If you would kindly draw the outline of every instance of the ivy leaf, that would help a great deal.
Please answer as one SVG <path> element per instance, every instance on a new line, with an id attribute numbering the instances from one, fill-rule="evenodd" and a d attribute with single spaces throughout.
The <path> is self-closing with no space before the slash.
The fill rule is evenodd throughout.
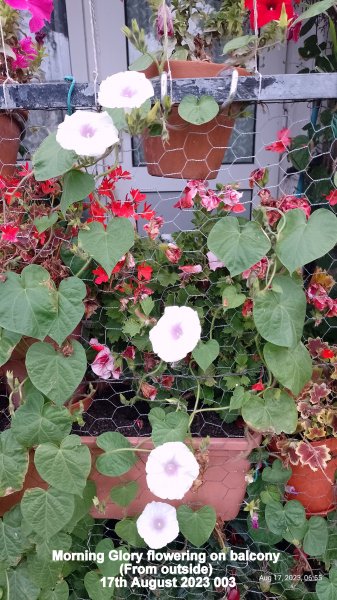
<path id="1" fill-rule="evenodd" d="M 114 487 L 110 490 L 110 496 L 112 501 L 120 506 L 125 507 L 129 505 L 136 497 L 139 489 L 139 484 L 135 481 L 130 481 Z"/>
<path id="2" fill-rule="evenodd" d="M 192 355 L 195 360 L 201 369 L 205 372 L 218 356 L 220 351 L 219 343 L 215 339 L 211 339 L 204 343 L 201 340 L 194 349 Z"/>
<path id="3" fill-rule="evenodd" d="M 188 505 L 180 505 L 177 510 L 177 515 L 180 531 L 186 538 L 189 541 L 194 545 L 198 547 L 202 546 L 209 538 L 216 525 L 216 514 L 214 508 L 207 505 L 196 511 L 193 511 Z"/>
<path id="4" fill-rule="evenodd" d="M 77 155 L 72 151 L 63 149 L 56 140 L 56 133 L 51 133 L 42 143 L 34 154 L 32 159 L 34 170 L 34 176 L 37 181 L 43 181 L 60 176 L 69 171 L 77 159 Z"/>
<path id="5" fill-rule="evenodd" d="M 124 334 L 129 336 L 132 337 L 136 336 L 140 332 L 142 328 L 142 324 L 134 319 L 131 318 L 126 320 L 122 330 Z"/>
<path id="6" fill-rule="evenodd" d="M 61 281 L 57 293 L 57 314 L 55 319 L 49 332 L 49 336 L 56 341 L 59 346 L 63 343 L 67 336 L 71 334 L 80 322 L 84 314 L 84 308 L 83 300 L 86 295 L 86 287 L 83 281 L 76 277 L 70 277 Z"/>
<path id="7" fill-rule="evenodd" d="M 0 497 L 22 489 L 25 478 L 28 469 L 29 459 L 27 450 L 21 446 L 15 438 L 12 429 L 4 430 L 0 435 Z"/>
<path id="8" fill-rule="evenodd" d="M 38 233 L 42 233 L 47 230 L 51 228 L 58 220 L 58 214 L 54 212 L 49 216 L 46 215 L 42 217 L 34 219 L 34 224 L 38 232 Z"/>
<path id="9" fill-rule="evenodd" d="M 146 316 L 149 316 L 151 313 L 155 305 L 154 301 L 153 300 L 150 296 L 148 296 L 143 300 L 141 302 L 141 306 L 143 311 Z"/>
<path id="10" fill-rule="evenodd" d="M 201 125 L 210 121 L 216 117 L 219 112 L 219 106 L 212 96 L 204 95 L 199 98 L 193 95 L 188 95 L 183 98 L 178 107 L 178 111 L 179 115 L 183 120 L 195 125 Z"/>
<path id="11" fill-rule="evenodd" d="M 60 204 L 61 210 L 64 216 L 69 207 L 73 204 L 86 198 L 89 194 L 93 192 L 95 188 L 95 180 L 93 176 L 83 171 L 73 169 L 64 175 L 63 182 L 63 191 Z"/>
<path id="12" fill-rule="evenodd" d="M 89 448 L 85 445 L 81 443 L 81 438 L 76 435 L 69 435 L 61 443 L 59 447 L 51 443 L 45 443 L 38 446 L 35 452 L 34 461 L 37 470 L 41 478 L 56 489 L 81 496 L 86 485 L 86 481 L 89 475 L 91 468 L 91 457 Z"/>
<path id="13" fill-rule="evenodd" d="M 102 223 L 92 222 L 88 225 L 89 229 L 79 231 L 79 242 L 84 251 L 102 266 L 106 273 L 110 274 L 115 266 L 134 244 L 134 230 L 133 226 L 129 220 L 125 218 L 113 218 L 107 225 L 105 230 Z"/>
<path id="14" fill-rule="evenodd" d="M 283 391 L 277 390 L 267 390 L 263 396 L 252 395 L 244 403 L 242 409 L 242 415 L 247 424 L 253 428 L 266 433 L 292 433 L 296 430 L 298 413 L 294 399 Z"/>
<path id="15" fill-rule="evenodd" d="M 46 490 L 39 488 L 33 488 L 25 491 L 21 504 L 21 508 L 23 517 L 33 531 L 39 534 L 40 538 L 45 539 L 49 539 L 64 528 L 71 518 L 74 510 L 74 496 L 71 494 L 64 493 L 57 489 L 49 488 Z"/>
<path id="16" fill-rule="evenodd" d="M 98 436 L 96 442 L 98 447 L 105 451 L 103 454 L 99 455 L 96 461 L 96 468 L 101 474 L 110 476 L 111 477 L 122 475 L 130 470 L 137 461 L 136 455 L 134 450 L 128 439 L 118 432 L 107 432 Z"/>
<path id="17" fill-rule="evenodd" d="M 145 542 L 140 536 L 138 532 L 135 518 L 126 518 L 116 523 L 115 531 L 120 538 L 125 541 L 132 546 L 138 547 L 138 548 L 146 546 Z"/>
<path id="18" fill-rule="evenodd" d="M 78 341 L 71 340 L 72 353 L 65 357 L 61 351 L 56 351 L 51 344 L 43 342 L 34 343 L 27 351 L 26 360 L 26 366 L 28 374 L 34 386 L 56 404 L 61 405 L 65 403 L 71 396 L 81 382 L 85 373 L 87 365 L 86 355 L 83 347 Z"/>
<path id="19" fill-rule="evenodd" d="M 67 409 L 55 406 L 50 403 L 45 404 L 43 396 L 37 391 L 28 395 L 25 402 L 16 410 L 12 419 L 12 425 L 11 429 L 13 434 L 20 444 L 29 448 L 47 442 L 58 443 L 69 434 L 72 426 L 72 417 Z"/>
<path id="20" fill-rule="evenodd" d="M 308 522 L 308 527 L 305 535 L 303 541 L 303 549 L 305 553 L 311 556 L 316 556 L 316 557 L 324 555 L 327 547 L 329 534 L 327 524 L 325 519 L 319 516 L 312 516 Z"/>
<path id="21" fill-rule="evenodd" d="M 152 428 L 152 440 L 155 446 L 157 446 L 167 442 L 178 441 L 184 442 L 187 434 L 189 419 L 188 415 L 183 412 L 174 412 L 166 413 L 162 408 L 156 407 L 151 410 L 148 417 Z"/>
<path id="22" fill-rule="evenodd" d="M 330 210 L 324 209 L 318 209 L 307 219 L 303 211 L 299 209 L 294 209 L 286 213 L 281 221 L 278 228 L 280 230 L 276 246 L 276 253 L 279 259 L 291 274 L 298 268 L 323 256 L 333 248 L 337 243 L 337 218 Z"/>
<path id="23" fill-rule="evenodd" d="M 298 283 L 289 277 L 285 276 L 276 276 L 273 281 L 272 288 L 260 292 L 256 297 L 254 301 L 253 316 L 256 327 L 261 336 L 266 340 L 278 346 L 283 346 L 293 348 L 298 345 L 302 335 L 305 317 L 306 307 L 306 298 L 302 288 Z"/>
<path id="24" fill-rule="evenodd" d="M 268 342 L 264 347 L 263 354 L 268 368 L 280 383 L 291 391 L 297 396 L 301 391 L 306 383 L 311 379 L 312 373 L 312 361 L 309 353 L 306 347 L 300 342 L 296 347 L 291 349 L 274 345 Z"/>
<path id="25" fill-rule="evenodd" d="M 277 459 L 273 463 L 271 467 L 265 467 L 262 473 L 262 481 L 264 481 L 273 484 L 286 484 L 290 478 L 292 474 L 292 469 L 284 467 L 281 460 Z"/>
<path id="26" fill-rule="evenodd" d="M 21 339 L 21 335 L 15 332 L 9 331 L 1 327 L 0 328 L 0 366 L 4 365 L 9 359 L 15 347 Z"/>
<path id="27" fill-rule="evenodd" d="M 43 340 L 48 333 L 56 314 L 55 303 L 55 287 L 47 270 L 37 265 L 32 264 L 24 268 L 21 275 L 11 272 L 6 272 L 6 281 L 0 283 L 0 326 L 13 332 Z M 11 310 L 7 309 L 11 306 Z"/>
<path id="28" fill-rule="evenodd" d="M 258 223 L 254 222 L 241 222 L 235 217 L 225 217 L 216 223 L 209 234 L 207 242 L 209 250 L 228 268 L 232 277 L 241 273 L 255 264 L 265 256 L 271 247 L 271 242 Z"/>

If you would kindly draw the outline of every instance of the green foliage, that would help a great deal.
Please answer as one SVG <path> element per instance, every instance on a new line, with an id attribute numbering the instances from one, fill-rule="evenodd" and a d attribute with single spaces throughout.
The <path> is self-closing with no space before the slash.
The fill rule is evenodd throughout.
<path id="1" fill-rule="evenodd" d="M 127 438 L 117 432 L 107 432 L 98 436 L 96 442 L 98 447 L 105 451 L 96 459 L 96 467 L 99 472 L 110 477 L 115 477 L 123 474 L 129 471 L 136 462 L 136 455 L 134 450 Z"/>
<path id="2" fill-rule="evenodd" d="M 216 524 L 216 514 L 213 507 L 207 505 L 194 512 L 188 505 L 180 505 L 177 510 L 177 515 L 180 531 L 193 545 L 200 547 L 208 540 Z"/>
<path id="3" fill-rule="evenodd" d="M 189 418 L 186 412 L 165 412 L 164 409 L 158 407 L 150 410 L 149 418 L 152 428 L 152 440 L 155 446 L 157 446 L 167 442 L 179 441 L 183 442 L 187 435 Z"/>
<path id="4" fill-rule="evenodd" d="M 215 339 L 211 339 L 204 343 L 200 341 L 197 346 L 193 349 L 192 355 L 195 360 L 200 367 L 204 372 L 207 371 L 208 367 L 213 363 L 218 356 L 220 351 L 219 343 Z"/>
<path id="5" fill-rule="evenodd" d="M 22 489 L 23 483 L 28 467 L 28 452 L 16 439 L 11 429 L 1 432 L 0 437 L 0 497 L 21 489 Z"/>
<path id="6" fill-rule="evenodd" d="M 134 546 L 138 548 L 144 547 L 145 543 L 138 533 L 136 523 L 136 519 L 132 518 L 126 518 L 116 523 L 115 530 L 117 534 L 122 540 L 127 542 L 129 545 Z"/>
<path id="7" fill-rule="evenodd" d="M 112 270 L 127 251 L 130 250 L 134 242 L 134 230 L 130 221 L 125 218 L 115 218 L 108 223 L 105 229 L 101 223 L 95 222 L 90 223 L 87 229 L 80 230 L 79 237 L 79 242 L 84 251 L 101 265 L 106 272 L 110 275 Z"/>
<path id="8" fill-rule="evenodd" d="M 72 151 L 66 150 L 61 147 L 56 140 L 56 133 L 51 133 L 41 144 L 33 156 L 33 160 L 34 174 L 37 181 L 43 181 L 62 175 L 71 169 L 77 159 L 77 155 Z"/>
<path id="9" fill-rule="evenodd" d="M 294 348 L 288 348 L 277 346 L 268 342 L 264 347 L 263 353 L 268 368 L 279 382 L 285 387 L 291 391 L 296 395 L 300 393 L 305 384 L 311 379 L 312 373 L 312 363 L 310 355 L 306 347 L 301 342 Z"/>
<path id="10" fill-rule="evenodd" d="M 4 365 L 9 359 L 15 347 L 19 342 L 21 338 L 21 335 L 15 332 L 9 331 L 1 327 L 0 328 L 0 366 Z"/>
<path id="11" fill-rule="evenodd" d="M 125 507 L 129 505 L 136 497 L 138 493 L 139 489 L 139 484 L 135 481 L 129 481 L 129 482 L 121 484 L 112 488 L 110 492 L 110 496 L 112 501 L 120 506 Z"/>
<path id="12" fill-rule="evenodd" d="M 214 119 L 219 112 L 219 106 L 212 96 L 201 96 L 199 99 L 192 95 L 188 95 L 183 98 L 178 107 L 178 112 L 181 118 L 186 121 L 195 125 L 202 125 Z"/>
<path id="13" fill-rule="evenodd" d="M 297 409 L 293 398 L 283 391 L 270 389 L 264 392 L 263 396 L 251 395 L 244 403 L 242 409 L 242 415 L 247 424 L 253 428 L 264 432 L 277 433 L 294 433 L 297 423 Z"/>
<path id="14" fill-rule="evenodd" d="M 86 198 L 95 188 L 95 181 L 93 176 L 83 171 L 73 169 L 64 175 L 63 182 L 63 191 L 60 206 L 61 210 L 64 215 L 71 205 Z"/>

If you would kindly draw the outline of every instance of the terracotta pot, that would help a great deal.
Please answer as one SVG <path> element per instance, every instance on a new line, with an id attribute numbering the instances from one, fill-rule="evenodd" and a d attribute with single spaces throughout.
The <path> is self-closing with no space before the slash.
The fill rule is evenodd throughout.
<path id="1" fill-rule="evenodd" d="M 0 177 L 13 177 L 16 167 L 17 157 L 21 141 L 23 137 L 25 126 L 28 116 L 28 112 L 21 110 L 23 111 L 0 111 Z"/>
<path id="2" fill-rule="evenodd" d="M 310 443 L 314 446 L 325 444 L 329 448 L 332 458 L 327 464 L 327 468 L 323 471 L 314 471 L 307 465 L 290 465 L 292 470 L 292 475 L 287 485 L 294 486 L 296 494 L 287 494 L 287 499 L 295 499 L 301 502 L 305 509 L 308 515 L 324 515 L 336 509 L 337 505 L 337 486 L 335 486 L 335 473 L 337 469 L 337 438 L 331 438 L 323 441 L 315 441 Z"/>
<path id="3" fill-rule="evenodd" d="M 160 136 L 150 136 L 147 132 L 144 136 L 144 153 L 148 172 L 153 176 L 188 179 L 215 179 L 223 161 L 225 151 L 228 147 L 235 119 L 240 110 L 240 104 L 234 103 L 229 107 L 221 110 L 217 116 L 209 122 L 199 126 L 188 123 L 181 118 L 178 113 L 178 106 L 174 104 L 168 119 L 169 142 L 164 143 Z M 223 71 L 230 68 L 223 64 L 194 61 L 173 61 L 169 63 L 173 79 L 187 78 L 191 79 L 211 77 L 217 77 Z M 158 73 L 155 64 L 144 71 L 148 78 L 155 77 Z M 244 69 L 238 69 L 240 75 L 246 75 L 250 74 Z"/>
<path id="4" fill-rule="evenodd" d="M 238 513 L 246 491 L 245 475 L 251 466 L 247 458 L 253 448 L 259 445 L 262 436 L 254 433 L 247 438 L 211 438 L 209 448 L 209 462 L 203 477 L 203 482 L 196 492 L 191 491 L 180 501 L 170 501 L 169 503 L 175 506 L 186 503 L 196 509 L 206 504 L 213 506 L 220 518 L 224 520 L 234 519 Z M 96 457 L 103 452 L 96 445 L 96 437 L 82 437 L 82 443 L 86 444 L 91 450 L 93 467 L 90 476 L 96 485 L 97 496 L 101 502 L 106 502 L 105 513 L 100 512 L 95 508 L 91 511 L 91 515 L 96 518 L 107 518 L 120 519 L 126 516 L 134 516 L 140 513 L 148 502 L 155 500 L 160 500 L 149 491 L 146 484 L 145 465 L 147 453 L 139 453 L 137 463 L 128 473 L 120 477 L 110 477 L 99 474 L 95 468 Z M 7 511 L 15 504 L 20 501 L 25 490 L 34 487 L 41 487 L 46 488 L 47 484 L 41 480 L 33 465 L 33 452 L 30 457 L 30 464 L 23 490 L 0 500 L 0 515 Z M 118 506 L 111 501 L 109 495 L 112 487 L 127 481 L 138 481 L 139 489 L 136 499 L 125 509 Z M 154 448 L 151 439 L 132 437 L 129 440 L 132 445 L 137 445 L 142 441 L 142 448 Z M 193 442 L 194 447 L 198 449 L 202 440 L 194 437 Z"/>

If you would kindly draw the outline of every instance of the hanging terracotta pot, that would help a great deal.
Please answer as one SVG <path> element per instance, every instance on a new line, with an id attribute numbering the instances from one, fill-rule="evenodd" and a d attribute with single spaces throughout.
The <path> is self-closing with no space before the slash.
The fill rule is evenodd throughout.
<path id="1" fill-rule="evenodd" d="M 169 142 L 163 142 L 160 136 L 150 136 L 148 132 L 144 134 L 144 154 L 148 172 L 153 176 L 186 179 L 215 179 L 223 161 L 225 152 L 228 148 L 235 120 L 241 109 L 240 103 L 233 103 L 228 107 L 221 109 L 217 116 L 209 122 L 202 125 L 193 125 L 183 120 L 178 113 L 178 105 L 173 105 L 167 124 L 169 135 Z M 169 64 L 173 80 L 184 78 L 192 79 L 212 77 L 218 77 L 222 71 L 231 68 L 223 64 L 198 61 L 187 61 L 171 60 Z M 153 64 L 143 72 L 149 79 L 158 75 L 157 67 Z M 250 75 L 245 69 L 237 69 L 240 75 Z"/>
<path id="2" fill-rule="evenodd" d="M 335 474 L 337 470 L 337 438 L 330 438 L 323 441 L 317 441 L 311 442 L 312 447 L 325 444 L 328 448 L 332 457 L 328 462 L 326 469 L 314 471 L 307 465 L 290 465 L 292 472 L 292 476 L 286 485 L 294 487 L 295 493 L 287 495 L 287 498 L 300 501 L 306 510 L 307 515 L 325 515 L 329 512 L 337 509 L 337 488 L 335 478 Z"/>
<path id="3" fill-rule="evenodd" d="M 18 110 L 14 111 L 0 111 L 0 177 L 4 177 L 9 178 L 13 176 L 15 172 L 18 154 L 21 142 L 23 138 L 28 117 L 28 112 L 23 110 Z"/>

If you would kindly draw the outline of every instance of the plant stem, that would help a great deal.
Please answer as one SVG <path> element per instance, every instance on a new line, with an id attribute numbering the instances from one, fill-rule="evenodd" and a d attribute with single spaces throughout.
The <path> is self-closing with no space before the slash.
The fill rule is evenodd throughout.
<path id="1" fill-rule="evenodd" d="M 212 407 L 213 408 L 205 408 L 197 409 L 195 412 L 195 414 L 203 412 L 211 411 L 212 412 L 225 410 L 229 410 L 229 407 L 220 407 L 216 408 Z"/>
<path id="2" fill-rule="evenodd" d="M 92 260 L 92 258 L 90 257 L 79 270 L 78 272 L 74 274 L 75 277 L 79 277 L 85 270 L 88 267 Z"/>
<path id="3" fill-rule="evenodd" d="M 199 382 L 197 379 L 197 390 L 195 404 L 192 412 L 190 416 L 189 423 L 189 429 L 190 429 L 195 416 L 198 411 L 198 406 L 200 397 L 201 387 Z M 191 372 L 194 377 L 195 375 L 191 367 L 190 368 Z"/>
<path id="4" fill-rule="evenodd" d="M 215 310 L 211 323 L 209 335 L 209 339 L 212 339 L 213 331 L 215 323 L 215 321 L 219 313 L 222 309 L 222 307 L 220 307 Z"/>

